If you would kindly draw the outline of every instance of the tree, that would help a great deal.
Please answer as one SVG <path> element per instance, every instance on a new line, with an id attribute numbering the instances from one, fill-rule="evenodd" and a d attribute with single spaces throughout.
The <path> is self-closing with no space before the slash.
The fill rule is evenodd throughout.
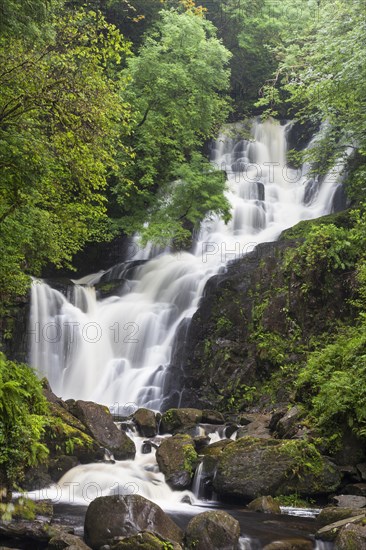
<path id="1" fill-rule="evenodd" d="M 129 82 L 126 91 L 126 96 L 134 111 L 134 123 L 129 142 L 135 156 L 134 162 L 127 165 L 117 176 L 115 191 L 121 210 L 119 222 L 127 232 L 143 231 L 144 222 L 150 222 L 150 236 L 157 233 L 151 227 L 159 207 L 170 194 L 171 183 L 179 173 L 179 166 L 191 161 L 194 153 L 198 152 L 206 140 L 215 135 L 226 118 L 229 110 L 228 102 L 223 93 L 228 88 L 229 74 L 227 67 L 230 54 L 217 38 L 214 26 L 193 8 L 182 14 L 174 10 L 161 12 L 161 20 L 147 36 L 137 56 L 130 58 L 124 75 Z M 169 208 L 163 208 L 165 215 L 169 214 L 175 227 L 180 217 L 182 229 L 187 220 L 179 214 L 180 207 L 174 199 Z M 221 205 L 214 201 L 208 206 L 208 210 L 219 212 L 226 207 L 221 187 Z M 195 160 L 189 169 L 201 169 L 202 164 Z M 198 217 L 203 218 L 207 212 L 200 210 L 200 216 L 195 216 L 194 223 L 198 223 Z M 176 215 L 171 211 L 174 203 L 178 208 Z M 195 181 L 204 185 L 204 177 Z"/>
<path id="2" fill-rule="evenodd" d="M 100 13 L 81 9 L 75 12 L 66 12 L 53 23 L 53 36 L 35 41 L 33 47 L 14 34 L 9 42 L 6 37 L 0 38 L 0 82 L 2 89 L 0 104 L 1 181 L 0 186 L 0 241 L 2 247 L 0 265 L 0 294 L 5 305 L 28 288 L 28 274 L 37 275 L 48 261 L 55 265 L 70 264 L 73 254 L 83 246 L 86 241 L 107 236 L 107 220 L 104 194 L 108 174 L 115 166 L 116 151 L 124 149 L 119 137 L 121 126 L 129 126 L 130 108 L 121 96 L 124 85 L 123 76 L 116 70 L 129 52 L 129 47 L 114 26 L 108 24 Z"/>

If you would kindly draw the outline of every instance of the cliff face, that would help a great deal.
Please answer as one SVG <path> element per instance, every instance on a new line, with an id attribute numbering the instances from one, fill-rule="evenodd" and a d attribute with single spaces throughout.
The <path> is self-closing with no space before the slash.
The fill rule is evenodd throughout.
<path id="1" fill-rule="evenodd" d="M 315 286 L 305 293 L 306 275 L 300 276 L 293 271 L 288 263 L 288 251 L 297 247 L 303 240 L 297 236 L 306 230 L 306 222 L 302 222 L 300 231 L 289 230 L 280 241 L 261 245 L 252 253 L 229 265 L 225 273 L 220 274 L 209 281 L 200 305 L 189 326 L 182 327 L 178 335 L 172 363 L 170 382 L 165 392 L 174 397 L 166 400 L 166 405 L 194 406 L 218 408 L 227 412 L 237 412 L 249 407 L 262 408 L 287 403 L 294 395 L 293 383 L 307 356 L 321 341 L 327 342 L 341 322 L 354 322 L 355 312 L 350 302 L 353 292 L 354 271 L 321 275 Z M 339 214 L 331 221 L 343 225 L 346 219 L 345 214 Z"/>

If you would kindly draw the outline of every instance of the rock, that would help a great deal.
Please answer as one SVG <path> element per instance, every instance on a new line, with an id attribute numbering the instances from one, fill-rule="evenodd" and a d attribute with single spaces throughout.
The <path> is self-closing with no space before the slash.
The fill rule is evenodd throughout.
<path id="1" fill-rule="evenodd" d="M 349 524 L 342 528 L 338 534 L 335 541 L 335 550 L 366 550 L 366 528 L 365 526 Z"/>
<path id="2" fill-rule="evenodd" d="M 150 532 L 146 531 L 147 532 L 141 532 L 136 535 L 124 539 L 111 546 L 111 550 L 167 550 L 168 548 L 171 550 L 182 550 L 182 546 L 175 542 L 164 539 L 155 533 L 154 534 Z"/>
<path id="3" fill-rule="evenodd" d="M 336 505 L 343 508 L 358 509 L 362 508 L 366 506 L 366 498 L 362 496 L 352 495 L 338 495 L 333 498 L 333 501 L 335 501 Z"/>
<path id="4" fill-rule="evenodd" d="M 334 454 L 334 462 L 339 465 L 356 465 L 365 461 L 366 455 L 366 450 L 365 446 L 364 441 L 360 440 L 350 429 L 342 435 L 342 439 L 339 446 L 339 450 Z"/>
<path id="5" fill-rule="evenodd" d="M 224 439 L 211 444 L 204 448 L 201 452 L 206 456 L 219 456 L 225 448 L 227 445 L 232 443 L 232 440 L 228 439 Z"/>
<path id="6" fill-rule="evenodd" d="M 86 427 L 89 434 L 99 442 L 99 444 L 111 451 L 117 460 L 132 459 L 134 458 L 136 451 L 134 443 L 124 432 L 119 430 L 114 423 L 113 418 L 107 407 L 92 402 L 78 400 L 70 408 L 72 414 L 78 418 Z"/>
<path id="7" fill-rule="evenodd" d="M 170 409 L 163 414 L 161 420 L 160 429 L 161 433 L 171 433 L 175 434 L 181 432 L 185 432 L 187 429 L 192 428 L 202 421 L 202 411 L 197 409 L 191 408 L 184 408 L 180 409 Z"/>
<path id="8" fill-rule="evenodd" d="M 362 479 L 360 474 L 356 467 L 357 466 L 347 465 L 340 465 L 342 466 L 338 466 L 338 471 L 339 470 L 342 476 L 342 479 L 344 483 L 357 483 L 361 481 Z"/>
<path id="9" fill-rule="evenodd" d="M 44 518 L 51 519 L 53 516 L 53 511 L 54 513 L 53 505 L 51 500 L 40 500 L 36 501 L 22 496 L 18 498 L 13 501 L 14 509 L 12 515 L 12 519 L 28 520 L 32 520 L 41 518 L 46 519 Z"/>
<path id="10" fill-rule="evenodd" d="M 271 432 L 274 432 L 280 419 L 288 412 L 288 408 L 283 407 L 276 410 L 275 411 L 272 415 L 269 424 L 269 428 Z"/>
<path id="11" fill-rule="evenodd" d="M 196 467 L 198 463 L 198 456 L 195 450 L 193 440 L 189 435 L 182 434 L 178 434 L 167 439 L 163 440 L 156 452 L 156 458 L 160 471 L 164 473 L 166 480 L 170 486 L 176 489 L 184 489 L 189 487 Z"/>
<path id="12" fill-rule="evenodd" d="M 345 526 L 351 523 L 356 523 L 362 521 L 366 515 L 357 515 L 359 516 L 350 517 L 336 522 L 325 526 L 318 530 L 316 534 L 316 537 L 326 541 L 334 541 L 340 529 Z"/>
<path id="13" fill-rule="evenodd" d="M 231 436 L 238 430 L 239 426 L 236 424 L 229 424 L 225 429 L 224 433 L 226 438 L 230 439 Z"/>
<path id="14" fill-rule="evenodd" d="M 197 436 L 193 438 L 195 449 L 198 454 L 205 448 L 210 444 L 210 438 L 207 436 Z"/>
<path id="15" fill-rule="evenodd" d="M 285 438 L 290 439 L 295 436 L 298 431 L 300 427 L 299 422 L 302 415 L 301 412 L 297 406 L 290 408 L 283 417 L 278 420 L 276 427 L 276 432 L 280 438 Z"/>
<path id="16" fill-rule="evenodd" d="M 140 408 L 134 413 L 133 418 L 142 437 L 154 437 L 157 433 L 157 423 L 154 411 L 144 408 Z"/>
<path id="17" fill-rule="evenodd" d="M 41 542 L 47 542 L 52 538 L 64 533 L 73 532 L 73 529 L 71 528 L 42 521 L 18 521 L 14 520 L 11 522 L 0 522 L 0 538 L 3 537 L 11 540 L 15 539 L 29 544 L 29 541 L 33 541 L 33 545 L 35 545 L 34 541 Z"/>
<path id="18" fill-rule="evenodd" d="M 65 473 L 74 467 L 78 465 L 78 460 L 76 456 L 65 455 L 61 455 L 61 456 L 55 459 L 51 459 L 49 463 L 49 473 L 53 482 L 58 482 Z"/>
<path id="19" fill-rule="evenodd" d="M 152 444 L 148 441 L 144 441 L 141 447 L 141 453 L 144 454 L 148 454 L 152 452 Z"/>
<path id="20" fill-rule="evenodd" d="M 256 414 L 252 414 L 252 421 L 246 425 L 238 429 L 237 439 L 249 436 L 264 439 L 269 439 L 271 438 L 269 426 L 270 422 L 270 415 Z"/>
<path id="21" fill-rule="evenodd" d="M 276 514 L 281 514 L 280 505 L 270 496 L 262 496 L 264 497 L 259 497 L 255 499 L 248 504 L 248 509 L 257 512 L 269 513 Z"/>
<path id="22" fill-rule="evenodd" d="M 209 511 L 197 515 L 189 522 L 186 530 L 185 539 L 187 547 L 197 550 L 237 550 L 240 533 L 240 527 L 239 522 L 226 512 L 222 511 Z"/>
<path id="23" fill-rule="evenodd" d="M 27 469 L 24 479 L 21 483 L 22 488 L 28 491 L 39 490 L 52 484 L 52 478 L 49 472 L 46 464 L 40 464 L 40 465 Z"/>
<path id="24" fill-rule="evenodd" d="M 329 506 L 330 507 L 323 508 L 320 513 L 317 517 L 317 524 L 320 526 L 324 526 L 352 517 L 360 516 L 364 512 L 359 509 L 348 508 L 344 508 Z M 365 517 L 366 515 L 366 509 L 365 511 Z"/>
<path id="25" fill-rule="evenodd" d="M 366 481 L 366 463 L 360 463 L 362 464 L 357 464 L 356 468 L 360 474 L 362 481 Z"/>
<path id="26" fill-rule="evenodd" d="M 353 483 L 355 484 L 350 484 L 345 487 L 343 491 L 344 491 L 344 493 L 349 495 L 366 496 L 366 483 Z"/>
<path id="27" fill-rule="evenodd" d="M 90 547 L 85 544 L 80 538 L 74 535 L 66 533 L 60 533 L 60 534 L 50 539 L 48 545 L 47 550 L 62 550 L 66 549 L 75 550 L 90 550 Z"/>
<path id="28" fill-rule="evenodd" d="M 288 539 L 275 541 L 263 547 L 263 550 L 313 550 L 313 543 L 311 540 L 299 538 L 294 538 L 292 539 Z"/>
<path id="29" fill-rule="evenodd" d="M 135 535 L 139 532 L 149 530 L 169 540 L 181 543 L 183 534 L 181 530 L 160 507 L 142 496 L 135 494 L 136 495 L 98 497 L 90 503 L 85 516 L 84 532 L 85 542 L 94 549 L 97 549 L 104 544 L 107 544 L 116 537 L 127 537 Z"/>
<path id="30" fill-rule="evenodd" d="M 214 489 L 221 497 L 239 497 L 245 500 L 252 500 L 264 494 L 273 496 L 297 493 L 304 496 L 315 496 L 334 492 L 340 484 L 340 474 L 328 460 L 321 456 L 314 446 L 304 441 L 296 440 L 287 440 L 263 439 L 246 437 L 229 443 L 222 451 L 218 458 L 217 470 L 213 482 Z"/>
<path id="31" fill-rule="evenodd" d="M 201 422 L 209 424 L 220 425 L 225 423 L 225 419 L 222 413 L 213 410 L 203 409 L 202 412 L 202 417 Z"/>

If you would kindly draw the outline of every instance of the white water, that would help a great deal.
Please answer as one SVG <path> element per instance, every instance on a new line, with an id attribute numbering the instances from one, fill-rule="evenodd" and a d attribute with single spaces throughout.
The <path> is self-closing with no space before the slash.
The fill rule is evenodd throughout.
<path id="1" fill-rule="evenodd" d="M 142 405 L 159 410 L 165 373 L 170 361 L 173 341 L 178 325 L 183 319 L 191 317 L 197 308 L 207 280 L 229 261 L 251 251 L 258 243 L 275 240 L 283 230 L 302 220 L 317 217 L 331 211 L 333 194 L 339 185 L 339 172 L 328 174 L 321 186 L 315 180 L 311 186 L 311 200 L 304 204 L 305 192 L 309 185 L 306 173 L 309 167 L 305 166 L 302 171 L 291 170 L 286 164 L 286 133 L 289 127 L 270 121 L 261 124 L 253 122 L 253 141 L 228 138 L 221 134 L 213 149 L 212 162 L 228 173 L 228 196 L 232 205 L 232 221 L 226 226 L 222 220 L 215 218 L 204 223 L 192 253 L 185 252 L 174 254 L 165 252 L 136 267 L 133 275 L 120 294 L 97 302 L 93 285 L 99 281 L 103 272 L 79 281 L 87 286 L 76 285 L 69 288 L 67 297 L 39 280 L 33 283 L 30 327 L 31 345 L 31 363 L 41 375 L 47 377 L 54 392 L 65 399 L 71 398 L 91 400 L 130 412 L 132 408 Z M 151 248 L 137 251 L 133 259 L 145 258 L 156 252 Z M 113 277 L 124 276 L 127 264 L 111 270 Z"/>

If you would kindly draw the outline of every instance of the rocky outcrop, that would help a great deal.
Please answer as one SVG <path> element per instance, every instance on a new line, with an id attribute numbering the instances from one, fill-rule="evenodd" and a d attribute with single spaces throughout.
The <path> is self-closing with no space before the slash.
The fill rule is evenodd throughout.
<path id="1" fill-rule="evenodd" d="M 361 525 L 348 524 L 341 529 L 338 534 L 335 541 L 335 550 L 366 550 L 366 526 Z"/>
<path id="2" fill-rule="evenodd" d="M 185 489 L 189 487 L 196 467 L 198 463 L 198 456 L 195 450 L 193 439 L 189 435 L 183 434 L 179 434 L 163 440 L 156 452 L 156 457 L 160 471 L 164 473 L 167 482 L 173 489 Z"/>
<path id="3" fill-rule="evenodd" d="M 214 488 L 220 496 L 226 498 L 235 497 L 245 500 L 252 500 L 264 494 L 274 496 L 296 493 L 306 496 L 314 496 L 331 493 L 336 490 L 340 483 L 340 475 L 333 465 L 316 451 L 315 447 L 303 441 L 289 440 L 260 439 L 245 437 L 227 445 L 219 456 L 216 473 L 213 482 Z"/>
<path id="4" fill-rule="evenodd" d="M 240 527 L 239 522 L 226 512 L 222 511 L 209 511 L 195 516 L 189 523 L 186 530 L 185 541 L 188 548 L 194 548 L 194 550 L 237 550 L 238 544 L 240 533 Z"/>
<path id="5" fill-rule="evenodd" d="M 343 528 L 351 524 L 355 523 L 359 523 L 363 521 L 366 515 L 357 515 L 359 516 L 350 517 L 330 524 L 323 527 L 316 532 L 316 537 L 322 540 L 330 542 L 335 540 L 337 536 Z M 359 550 L 360 547 L 354 546 L 355 550 Z"/>
<path id="6" fill-rule="evenodd" d="M 90 550 L 90 547 L 85 544 L 80 538 L 74 535 L 66 533 L 60 533 L 60 534 L 50 539 L 46 550 Z"/>
<path id="7" fill-rule="evenodd" d="M 115 459 L 119 460 L 130 459 L 134 458 L 136 451 L 133 441 L 122 431 L 118 429 L 114 422 L 113 417 L 108 408 L 102 405 L 87 401 L 79 400 L 75 402 L 68 402 L 68 407 L 71 413 L 82 422 L 90 435 L 101 445 L 113 453 Z"/>
<path id="8" fill-rule="evenodd" d="M 84 533 L 86 543 L 92 548 L 98 550 L 101 546 L 115 542 L 115 537 L 128 537 L 133 536 L 142 531 L 148 531 L 156 533 L 169 541 L 173 541 L 181 543 L 183 536 L 181 529 L 168 517 L 159 506 L 139 495 L 130 495 L 126 496 L 115 496 L 99 497 L 90 503 L 85 516 Z"/>

